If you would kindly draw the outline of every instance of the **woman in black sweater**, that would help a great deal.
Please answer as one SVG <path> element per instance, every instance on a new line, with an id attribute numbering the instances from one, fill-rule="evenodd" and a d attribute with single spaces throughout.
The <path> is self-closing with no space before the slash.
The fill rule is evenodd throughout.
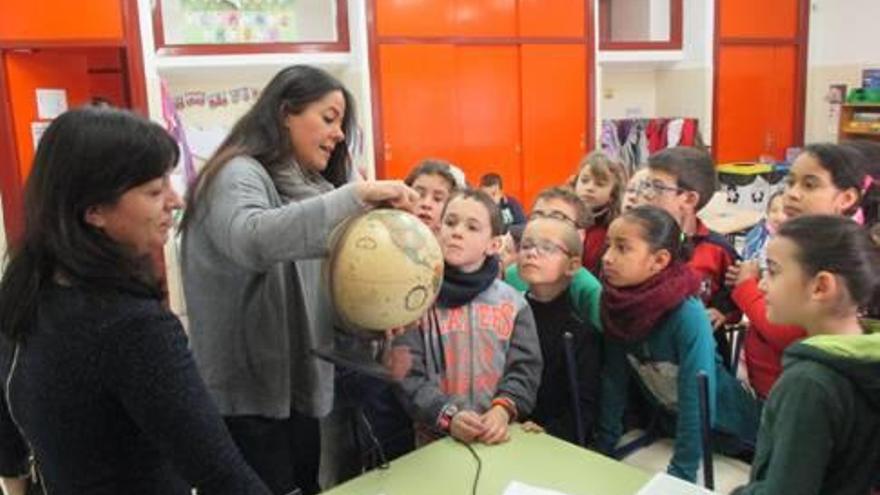
<path id="1" fill-rule="evenodd" d="M 172 226 L 172 212 L 182 204 L 169 182 L 169 172 L 179 158 L 176 143 L 161 127 L 125 111 L 83 107 L 63 114 L 53 121 L 40 141 L 25 191 L 25 232 L 15 243 L 0 286 L 0 478 L 10 493 L 24 493 L 23 477 L 30 471 L 30 454 L 48 494 L 190 494 L 192 486 L 213 494 L 269 494 L 269 490 L 242 459 L 216 411 L 195 368 L 181 323 L 162 303 L 162 293 L 151 255 L 160 251 Z"/>

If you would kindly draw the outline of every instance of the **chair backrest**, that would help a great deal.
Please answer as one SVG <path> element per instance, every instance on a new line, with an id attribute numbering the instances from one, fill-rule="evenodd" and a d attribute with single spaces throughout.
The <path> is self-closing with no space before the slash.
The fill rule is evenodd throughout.
<path id="1" fill-rule="evenodd" d="M 577 370 L 574 347 L 574 335 L 570 332 L 565 332 L 563 336 L 564 347 L 567 375 L 568 379 L 573 419 L 577 444 L 583 447 L 587 447 L 586 440 L 586 434 L 582 420 L 582 415 L 581 404 L 579 394 L 579 386 L 576 369 Z"/>
<path id="2" fill-rule="evenodd" d="M 708 376 L 705 371 L 698 371 L 697 376 L 701 430 L 701 441 L 703 461 L 704 486 L 710 490 L 714 490 L 714 473 L 713 456 L 711 442 L 711 412 L 708 398 L 709 394 L 709 387 Z"/>

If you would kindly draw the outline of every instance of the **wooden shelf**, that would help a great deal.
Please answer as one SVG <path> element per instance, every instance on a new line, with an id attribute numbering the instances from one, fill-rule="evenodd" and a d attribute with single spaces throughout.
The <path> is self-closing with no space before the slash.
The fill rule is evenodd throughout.
<path id="1" fill-rule="evenodd" d="M 880 109 L 880 103 L 846 103 L 842 105 L 845 108 L 875 108 Z"/>
<path id="2" fill-rule="evenodd" d="M 838 136 L 838 141 L 843 141 L 856 138 L 876 140 L 880 138 L 880 129 L 864 126 L 872 121 L 856 120 L 855 116 L 859 114 L 867 114 L 876 115 L 880 114 L 880 103 L 848 103 L 841 106 Z"/>
<path id="3" fill-rule="evenodd" d="M 847 134 L 873 136 L 880 137 L 880 131 L 860 130 L 852 130 L 842 129 L 840 133 Z"/>

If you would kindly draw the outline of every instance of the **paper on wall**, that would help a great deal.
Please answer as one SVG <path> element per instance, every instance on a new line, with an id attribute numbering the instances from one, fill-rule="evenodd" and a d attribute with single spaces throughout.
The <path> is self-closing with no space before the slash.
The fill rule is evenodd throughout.
<path id="1" fill-rule="evenodd" d="M 189 147 L 193 155 L 199 159 L 206 160 L 211 157 L 218 148 L 227 135 L 229 130 L 224 128 L 218 127 L 203 129 L 196 126 L 185 126 L 185 130 Z"/>
<path id="2" fill-rule="evenodd" d="M 36 151 L 40 140 L 50 124 L 49 122 L 43 122 L 35 121 L 31 123 L 31 131 L 33 142 L 34 150 Z"/>
<path id="3" fill-rule="evenodd" d="M 47 120 L 55 118 L 68 109 L 67 97 L 67 93 L 65 89 L 59 89 L 37 88 L 36 92 L 37 110 L 38 118 L 42 120 Z"/>

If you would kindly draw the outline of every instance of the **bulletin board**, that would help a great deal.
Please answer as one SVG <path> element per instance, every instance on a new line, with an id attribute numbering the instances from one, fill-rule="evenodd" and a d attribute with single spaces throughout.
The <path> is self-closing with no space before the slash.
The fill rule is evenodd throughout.
<path id="1" fill-rule="evenodd" d="M 162 54 L 197 54 L 195 50 L 205 53 L 250 53 L 255 51 L 296 51 L 300 48 L 310 51 L 344 51 L 348 49 L 348 34 L 347 17 L 344 0 L 156 0 L 153 13 L 154 32 L 157 50 Z"/>

